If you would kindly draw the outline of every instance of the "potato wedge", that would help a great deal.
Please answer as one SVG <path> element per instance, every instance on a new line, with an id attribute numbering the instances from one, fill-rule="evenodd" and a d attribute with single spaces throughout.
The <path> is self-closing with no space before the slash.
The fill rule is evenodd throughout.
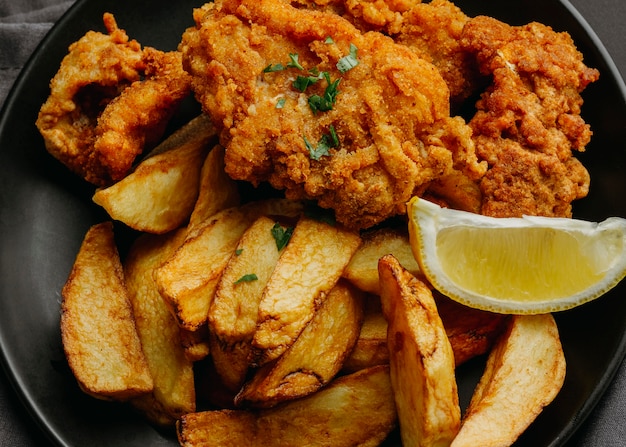
<path id="1" fill-rule="evenodd" d="M 144 232 L 162 234 L 178 228 L 188 220 L 198 196 L 201 166 L 208 153 L 208 147 L 204 141 L 196 141 L 186 142 L 175 148 L 146 159 L 139 164 L 134 171 L 120 181 L 110 186 L 96 191 L 93 197 L 93 201 L 104 208 L 112 219 L 123 222 L 131 228 Z"/>
<path id="2" fill-rule="evenodd" d="M 454 353 L 455 365 L 458 366 L 475 357 L 487 353 L 505 327 L 508 316 L 500 314 L 496 314 L 467 307 L 445 297 L 433 290 L 432 292 L 436 302 L 439 315 L 442 321 Z M 389 364 L 389 354 L 387 346 L 387 322 L 384 317 L 380 306 L 376 307 L 375 303 L 381 304 L 377 296 L 372 295 L 365 301 L 370 304 L 366 308 L 364 322 L 360 334 L 354 349 L 344 365 L 344 370 L 353 372 L 360 369 L 381 364 Z"/>
<path id="3" fill-rule="evenodd" d="M 276 199 L 259 202 L 255 202 L 221 211 L 203 223 L 194 235 L 189 236 L 175 254 L 155 271 L 155 279 L 160 292 L 181 327 L 193 331 L 198 329 L 207 322 L 209 308 L 214 296 L 221 275 L 245 230 L 261 215 L 275 215 L 281 213 L 289 213 L 289 217 L 296 217 L 302 212 L 302 203 Z"/>
<path id="4" fill-rule="evenodd" d="M 303 216 L 296 225 L 289 243 L 281 255 L 274 271 L 268 282 L 259 306 L 259 323 L 253 338 L 253 347 L 255 363 L 261 365 L 277 358 L 290 347 L 310 320 L 338 279 L 361 242 L 359 234 Z"/>
<path id="5" fill-rule="evenodd" d="M 195 393 L 193 363 L 188 360 L 182 347 L 179 327 L 160 295 L 153 278 L 154 269 L 170 256 L 183 242 L 186 234 L 186 229 L 181 229 L 176 232 L 160 235 L 145 234 L 139 237 L 131 247 L 124 264 L 124 270 L 129 297 L 133 307 L 137 330 L 154 384 L 154 388 L 151 396 L 142 396 L 131 401 L 133 405 L 144 411 L 150 420 L 160 425 L 172 425 L 181 415 L 195 410 Z"/>
<path id="6" fill-rule="evenodd" d="M 221 276 L 214 299 L 209 309 L 208 320 L 211 336 L 211 351 L 216 370 L 227 387 L 235 392 L 240 389 L 246 377 L 248 370 L 252 339 L 257 325 L 259 304 L 265 287 L 274 269 L 280 254 L 272 232 L 277 222 L 262 215 L 244 233 L 237 246 L 235 253 L 230 259 Z M 252 274 L 254 275 L 254 280 L 247 281 L 241 280 Z"/>
<path id="7" fill-rule="evenodd" d="M 189 234 L 193 234 L 197 228 L 201 227 L 202 223 L 219 211 L 236 206 L 240 204 L 240 198 L 238 188 L 236 182 L 227 175 L 224 170 L 224 147 L 220 145 L 216 145 L 207 156 L 202 166 L 198 196 L 189 220 L 188 228 Z"/>
<path id="8" fill-rule="evenodd" d="M 213 140 L 217 140 L 218 132 L 209 115 L 204 114 L 200 114 L 183 125 L 152 149 L 144 158 L 144 160 L 150 157 L 160 154 L 187 144 L 202 145 L 209 145 Z"/>
<path id="9" fill-rule="evenodd" d="M 345 280 L 340 280 L 330 292 L 314 316 L 289 349 L 282 354 L 275 362 L 268 363 L 256 371 L 252 379 L 246 383 L 235 399 L 237 406 L 250 404 L 257 407 L 270 407 L 282 402 L 311 394 L 327 384 L 340 371 L 345 360 L 350 353 L 358 337 L 363 319 L 363 293 Z"/>
<path id="10" fill-rule="evenodd" d="M 389 364 L 389 353 L 387 345 L 387 334 L 388 324 L 382 312 L 379 296 L 368 296 L 365 300 L 366 304 L 364 307 L 364 318 L 358 338 L 352 351 L 344 363 L 343 368 L 344 372 L 353 372 L 373 366 Z"/>
<path id="11" fill-rule="evenodd" d="M 419 276 L 420 270 L 411 248 L 407 231 L 395 228 L 382 228 L 366 233 L 362 236 L 363 242 L 352 258 L 344 271 L 343 276 L 349 280 L 363 291 L 380 295 L 378 267 L 378 261 L 383 255 L 393 254 L 405 268 L 409 270 L 414 276 Z"/>
<path id="12" fill-rule="evenodd" d="M 310 447 L 321 446 L 329 447 L 378 446 L 396 425 L 396 413 L 389 377 L 388 366 L 378 366 L 336 379 L 325 388 L 304 398 L 287 403 L 278 407 L 255 412 L 243 410 L 226 410 L 191 413 L 183 416 L 177 424 L 178 440 L 183 447 L 234 446 L 263 447 L 268 446 L 292 446 L 305 445 Z"/>
<path id="13" fill-rule="evenodd" d="M 103 399 L 125 400 L 153 391 L 153 380 L 136 330 L 132 307 L 127 294 L 122 267 L 114 238 L 112 222 L 104 222 L 91 227 L 85 236 L 68 279 L 62 290 L 61 321 L 61 330 L 63 346 L 68 363 L 82 390 L 95 397 Z"/>
<path id="14" fill-rule="evenodd" d="M 216 214 L 197 236 L 188 238 L 175 254 L 160 267 L 155 270 L 155 279 L 161 295 L 165 299 L 181 327 L 187 330 L 194 331 L 206 323 L 210 304 L 212 300 L 221 274 L 242 235 L 255 218 L 255 214 L 246 212 L 244 208 L 229 208 Z"/>
<path id="15" fill-rule="evenodd" d="M 455 373 L 454 355 L 430 289 L 401 266 L 397 259 L 391 255 L 386 255 L 378 262 L 381 285 L 381 301 L 384 314 L 388 322 L 388 345 L 390 356 L 390 373 L 398 415 L 403 446 L 448 446 L 457 433 L 460 425 L 460 411 Z"/>
<path id="16" fill-rule="evenodd" d="M 544 407 L 552 401 L 561 389 L 565 377 L 566 365 L 557 327 L 551 314 L 527 316 L 512 316 L 506 330 L 493 348 L 488 358 L 485 370 L 476 388 L 463 420 L 460 431 L 452 443 L 453 447 L 477 446 L 490 447 L 511 445 L 534 420 Z"/>
<path id="17" fill-rule="evenodd" d="M 209 356 L 210 352 L 209 332 L 207 326 L 203 325 L 196 330 L 191 331 L 183 328 L 179 328 L 180 332 L 181 344 L 184 350 L 186 356 L 190 361 L 195 362 L 202 360 Z"/>

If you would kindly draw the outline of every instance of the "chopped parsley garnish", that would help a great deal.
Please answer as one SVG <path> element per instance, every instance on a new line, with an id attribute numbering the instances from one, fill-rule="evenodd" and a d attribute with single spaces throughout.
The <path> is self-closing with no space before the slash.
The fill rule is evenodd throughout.
<path id="1" fill-rule="evenodd" d="M 234 284 L 238 284 L 244 282 L 249 282 L 253 281 L 258 280 L 258 278 L 256 274 L 252 273 L 253 274 L 248 274 L 244 275 L 236 281 L 235 282 Z"/>
<path id="2" fill-rule="evenodd" d="M 343 57 L 337 62 L 336 67 L 341 73 L 345 73 L 359 64 L 359 59 L 358 61 L 357 53 L 358 49 L 355 45 L 351 43 L 350 46 L 349 54 Z"/>
<path id="3" fill-rule="evenodd" d="M 310 158 L 314 160 L 319 160 L 323 156 L 329 156 L 329 147 L 320 143 L 319 142 L 316 148 L 313 144 L 304 136 L 305 145 L 309 153 Z"/>
<path id="4" fill-rule="evenodd" d="M 281 251 L 288 243 L 293 233 L 294 229 L 295 228 L 291 227 L 283 228 L 279 223 L 275 223 L 275 224 L 271 230 L 271 233 L 275 240 L 278 251 Z"/>
<path id="5" fill-rule="evenodd" d="M 296 79 L 292 84 L 294 88 L 301 92 L 305 92 L 305 91 L 309 86 L 314 84 L 320 80 L 322 75 L 320 74 L 316 74 L 309 76 L 304 76 L 298 75 Z"/>
<path id="6" fill-rule="evenodd" d="M 335 129 L 333 125 L 330 125 L 329 129 L 330 133 L 330 139 L 331 147 L 338 147 L 340 143 L 339 140 L 338 136 Z M 324 137 L 326 136 L 325 134 Z"/>
<path id="7" fill-rule="evenodd" d="M 243 250 L 244 249 L 239 248 L 241 249 L 236 249 L 235 251 L 235 255 L 238 256 L 242 254 Z"/>
<path id="8" fill-rule="evenodd" d="M 286 100 L 286 98 L 282 97 L 278 99 L 275 108 L 277 109 L 281 109 L 285 106 Z"/>
<path id="9" fill-rule="evenodd" d="M 278 64 L 270 64 L 266 67 L 265 67 L 263 71 L 264 73 L 268 73 L 277 72 L 285 70 L 285 67 L 280 63 L 276 63 Z"/>
<path id="10" fill-rule="evenodd" d="M 324 42 L 326 44 L 333 44 L 335 43 L 332 37 L 331 36 L 327 36 Z"/>
<path id="11" fill-rule="evenodd" d="M 290 61 L 287 65 L 288 68 L 296 68 L 300 70 L 304 71 L 304 67 L 299 63 L 299 55 L 296 53 L 289 53 Z"/>
<path id="12" fill-rule="evenodd" d="M 326 79 L 327 85 L 324 91 L 323 95 L 314 94 L 308 97 L 308 103 L 314 114 L 331 110 L 336 102 L 337 96 L 339 92 L 338 87 L 342 78 L 338 78 L 333 81 L 329 72 L 324 71 L 320 72 L 318 67 L 314 67 L 308 71 L 308 75 L 298 75 L 292 84 L 293 88 L 301 92 L 305 92 L 309 86 L 315 84 L 322 79 Z M 351 43 L 350 46 L 349 54 L 339 59 L 336 65 L 337 69 L 343 74 L 355 67 L 359 64 L 357 53 L 358 51 L 357 47 Z M 290 62 L 285 65 L 280 63 L 274 64 L 269 64 L 262 72 L 268 73 L 282 71 L 290 68 L 294 68 L 301 71 L 306 71 L 299 61 L 299 55 L 296 53 L 289 53 Z M 276 108 L 282 108 L 285 104 L 284 99 L 280 99 L 277 103 Z M 329 35 L 324 42 L 328 44 L 335 43 Z"/>
<path id="13" fill-rule="evenodd" d="M 314 160 L 319 160 L 323 156 L 329 156 L 330 154 L 329 150 L 339 146 L 339 140 L 334 127 L 331 124 L 330 129 L 330 134 L 323 134 L 316 146 L 315 146 L 304 136 L 303 138 L 307 149 L 309 153 L 310 158 Z"/>
<path id="14" fill-rule="evenodd" d="M 316 94 L 309 97 L 308 103 L 311 109 L 314 113 L 328 111 L 332 109 L 336 101 L 336 98 L 339 92 L 338 88 L 341 78 L 336 79 L 335 81 L 331 81 L 330 74 L 327 72 L 321 72 L 328 84 L 325 89 L 324 95 L 322 96 Z"/>

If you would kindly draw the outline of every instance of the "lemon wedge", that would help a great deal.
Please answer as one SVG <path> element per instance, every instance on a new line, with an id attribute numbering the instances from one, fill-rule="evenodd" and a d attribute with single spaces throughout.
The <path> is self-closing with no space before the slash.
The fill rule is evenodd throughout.
<path id="1" fill-rule="evenodd" d="M 574 219 L 525 216 L 521 218 L 495 218 L 444 208 L 423 199 L 413 198 L 408 205 L 409 227 L 411 246 L 422 272 L 434 287 L 443 294 L 470 307 L 501 313 L 534 314 L 553 312 L 569 309 L 597 298 L 618 284 L 626 275 L 626 219 L 611 217 L 600 223 Z"/>

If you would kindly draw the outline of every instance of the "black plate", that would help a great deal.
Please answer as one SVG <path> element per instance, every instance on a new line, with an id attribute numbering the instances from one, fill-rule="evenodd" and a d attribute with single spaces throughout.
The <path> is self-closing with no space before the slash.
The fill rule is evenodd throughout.
<path id="1" fill-rule="evenodd" d="M 114 12 L 120 26 L 141 43 L 166 50 L 175 49 L 184 29 L 192 24 L 191 10 L 203 0 L 125 0 L 82 0 L 77 2 L 50 32 L 23 71 L 5 104 L 0 123 L 0 343 L 5 370 L 25 405 L 52 441 L 62 446 L 173 446 L 177 443 L 171 435 L 157 431 L 122 405 L 98 401 L 80 392 L 67 366 L 62 350 L 59 329 L 60 289 L 65 281 L 86 229 L 106 217 L 90 200 L 93 188 L 76 179 L 47 154 L 34 124 L 39 108 L 48 95 L 48 85 L 69 45 L 90 29 L 102 29 L 102 14 L 106 11 Z M 626 90 L 613 64 L 594 33 L 571 5 L 564 0 L 458 0 L 457 4 L 470 15 L 489 14 L 512 24 L 521 24 L 536 20 L 570 32 L 588 64 L 601 70 L 601 80 L 586 90 L 583 114 L 595 132 L 592 143 L 581 157 L 591 173 L 592 185 L 589 197 L 575 204 L 575 217 L 598 221 L 610 216 L 626 216 L 626 154 L 623 143 L 626 139 Z M 517 446 L 562 446 L 597 402 L 616 372 L 626 350 L 626 282 L 604 297 L 580 308 L 556 315 L 569 368 L 566 383 L 557 398 L 518 441 Z M 462 406 L 466 404 L 482 367 L 482 361 L 474 361 L 458 370 Z"/>

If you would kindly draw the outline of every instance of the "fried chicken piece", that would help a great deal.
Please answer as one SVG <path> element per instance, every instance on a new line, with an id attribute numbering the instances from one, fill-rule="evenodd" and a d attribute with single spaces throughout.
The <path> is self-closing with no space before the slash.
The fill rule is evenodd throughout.
<path id="1" fill-rule="evenodd" d="M 176 52 L 164 53 L 152 48 L 142 49 L 137 41 L 129 39 L 125 31 L 119 29 L 112 14 L 106 13 L 103 18 L 108 34 L 90 31 L 70 46 L 68 55 L 63 59 L 59 70 L 51 82 L 51 94 L 40 110 L 36 124 L 43 137 L 47 150 L 71 170 L 93 184 L 105 186 L 121 179 L 131 170 L 135 158 L 148 146 L 156 143 L 179 102 L 190 93 L 190 76 L 183 70 L 181 55 Z"/>
<path id="2" fill-rule="evenodd" d="M 428 3 L 423 3 L 419 0 L 292 0 L 293 4 L 310 8 L 330 11 L 347 19 L 361 31 L 378 31 L 388 35 L 398 43 L 406 45 L 413 50 L 422 58 L 436 66 L 450 90 L 451 106 L 453 111 L 460 109 L 464 102 L 480 88 L 484 86 L 485 80 L 480 74 L 474 57 L 460 46 L 461 33 L 465 25 L 470 19 L 460 8 L 448 0 L 434 0 Z"/>
<path id="3" fill-rule="evenodd" d="M 182 55 L 178 52 L 162 52 L 146 46 L 143 58 L 146 66 L 145 79 L 132 84 L 108 104 L 98 119 L 93 147 L 93 162 L 105 169 L 99 179 L 106 184 L 117 181 L 125 177 L 132 168 L 135 158 L 143 152 L 144 148 L 154 146 L 162 137 L 168 123 L 182 100 L 191 93 L 191 77 L 183 70 Z"/>
<path id="4" fill-rule="evenodd" d="M 204 110 L 222 127 L 221 142 L 226 149 L 225 169 L 233 178 L 258 184 L 266 181 L 290 198 L 316 200 L 320 206 L 334 209 L 338 222 L 355 229 L 370 227 L 393 215 L 406 213 L 405 203 L 413 195 L 422 193 L 432 181 L 457 170 L 475 178 L 483 174 L 485 167 L 477 163 L 472 142 L 465 122 L 449 117 L 449 91 L 435 67 L 404 46 L 377 32 L 362 33 L 347 21 L 333 13 L 309 9 L 298 9 L 281 0 L 211 2 L 193 13 L 197 26 L 186 31 L 180 47 L 186 68 L 193 76 L 193 89 Z M 335 65 L 352 51 L 356 53 L 358 64 L 342 74 Z M 293 86 L 298 76 L 320 78 L 302 92 Z M 310 105 L 311 98 L 331 106 L 326 110 L 313 111 Z M 291 59 L 296 59 L 301 68 L 297 68 Z"/>
<path id="5" fill-rule="evenodd" d="M 402 14 L 402 19 L 396 26 L 388 28 L 388 33 L 395 41 L 406 45 L 415 51 L 423 58 L 434 64 L 440 72 L 450 91 L 451 103 L 452 110 L 458 110 L 466 100 L 476 93 L 484 85 L 484 80 L 479 71 L 474 56 L 461 47 L 460 41 L 463 30 L 470 19 L 462 10 L 453 3 L 447 0 L 434 0 L 428 3 L 419 3 L 413 6 Z"/>
<path id="6" fill-rule="evenodd" d="M 482 214 L 500 217 L 520 216 L 524 214 L 566 217 L 571 217 L 571 201 L 586 196 L 589 185 L 589 176 L 585 168 L 573 155 L 573 151 L 583 151 L 593 134 L 580 115 L 583 100 L 580 94 L 588 84 L 597 80 L 599 72 L 585 65 L 569 34 L 556 32 L 547 26 L 537 23 L 514 27 L 492 18 L 480 16 L 473 19 L 464 27 L 461 42 L 463 49 L 475 55 L 482 73 L 492 77 L 492 82 L 477 104 L 477 112 L 469 123 L 473 130 L 477 154 L 490 165 L 479 185 L 483 194 Z"/>
<path id="7" fill-rule="evenodd" d="M 44 139 L 47 150 L 56 158 L 66 165 L 74 172 L 92 182 L 98 183 L 104 172 L 102 168 L 92 157 L 97 118 L 107 104 L 132 82 L 139 80 L 145 67 L 140 44 L 134 40 L 130 40 L 124 31 L 118 28 L 114 18 L 111 14 L 104 14 L 104 23 L 109 34 L 92 31 L 87 32 L 83 37 L 69 47 L 69 52 L 64 58 L 58 71 L 50 82 L 51 94 L 40 110 L 36 124 Z"/>

